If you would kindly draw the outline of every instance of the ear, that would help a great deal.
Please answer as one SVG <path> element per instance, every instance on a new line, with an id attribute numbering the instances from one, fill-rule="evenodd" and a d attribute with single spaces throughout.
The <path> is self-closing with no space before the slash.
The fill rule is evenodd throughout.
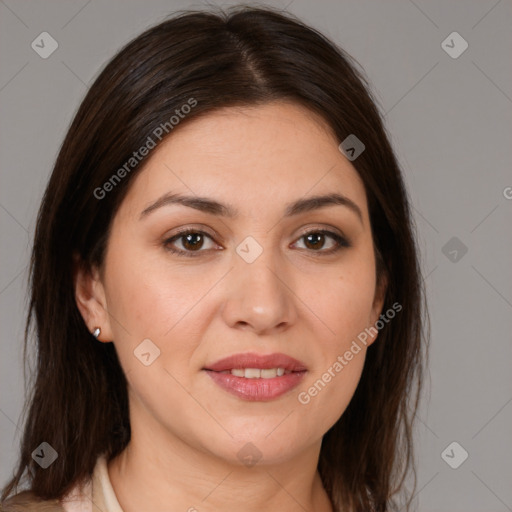
<path id="1" fill-rule="evenodd" d="M 101 280 L 100 273 L 96 267 L 92 268 L 86 265 L 80 260 L 79 256 L 74 254 L 74 271 L 73 278 L 76 304 L 81 314 L 88 329 L 91 333 L 98 327 L 102 330 L 97 339 L 102 342 L 109 342 L 113 339 L 104 286 Z"/>
<path id="2" fill-rule="evenodd" d="M 378 280 L 376 287 L 372 308 L 369 319 L 369 331 L 372 333 L 368 336 L 367 343 L 368 347 L 376 340 L 378 336 L 378 332 L 375 332 L 376 328 L 375 327 L 376 322 L 378 321 L 382 311 L 386 295 L 388 284 L 388 280 L 386 274 L 382 274 Z M 371 326 L 374 329 L 370 329 Z"/>

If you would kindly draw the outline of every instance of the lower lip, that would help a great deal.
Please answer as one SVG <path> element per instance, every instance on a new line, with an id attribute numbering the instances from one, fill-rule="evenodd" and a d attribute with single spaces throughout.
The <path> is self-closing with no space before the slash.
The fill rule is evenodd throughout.
<path id="1" fill-rule="evenodd" d="M 215 383 L 228 392 L 240 398 L 251 401 L 266 401 L 275 399 L 286 393 L 296 387 L 304 377 L 306 371 L 294 372 L 277 377 L 266 379 L 261 378 L 253 379 L 238 377 L 228 373 L 224 373 L 206 370 L 207 374 L 212 378 Z"/>

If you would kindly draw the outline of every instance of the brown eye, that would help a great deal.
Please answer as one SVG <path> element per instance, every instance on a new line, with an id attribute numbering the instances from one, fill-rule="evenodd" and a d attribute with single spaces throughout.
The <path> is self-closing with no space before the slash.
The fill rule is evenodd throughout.
<path id="1" fill-rule="evenodd" d="M 302 235 L 298 240 L 305 240 L 304 244 L 309 251 L 317 252 L 321 254 L 331 254 L 339 250 L 344 247 L 350 247 L 350 243 L 343 237 L 333 232 L 326 230 L 313 230 Z M 334 246 L 331 242 L 331 246 L 326 250 L 322 250 L 324 247 L 328 239 L 334 240 Z"/>
<path id="2" fill-rule="evenodd" d="M 202 231 L 189 229 L 190 230 L 185 230 L 164 241 L 164 248 L 172 253 L 174 253 L 185 256 L 196 257 L 196 253 L 205 252 L 201 250 L 203 247 L 206 239 L 212 240 L 212 238 L 206 233 Z M 176 242 L 180 242 L 182 248 L 176 248 L 172 246 Z"/>
<path id="3" fill-rule="evenodd" d="M 203 234 L 198 233 L 192 233 L 181 236 L 182 240 L 182 245 L 188 250 L 196 250 L 201 248 L 204 242 Z"/>
<path id="4" fill-rule="evenodd" d="M 313 233 L 306 235 L 303 237 L 305 241 L 305 246 L 306 244 L 307 248 L 314 249 L 322 249 L 325 243 L 325 234 L 321 233 Z"/>

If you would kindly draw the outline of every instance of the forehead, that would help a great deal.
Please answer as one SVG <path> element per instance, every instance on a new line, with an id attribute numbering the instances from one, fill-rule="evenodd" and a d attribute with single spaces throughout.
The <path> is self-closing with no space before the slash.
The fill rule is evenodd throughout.
<path id="1" fill-rule="evenodd" d="M 249 107 L 230 107 L 211 112 L 176 129 L 147 157 L 144 167 L 135 178 L 125 199 L 133 212 L 139 211 L 167 191 L 213 197 L 223 203 L 234 205 L 238 211 L 244 211 L 249 216 L 261 216 L 263 208 L 268 212 L 300 197 L 338 192 L 355 201 L 366 216 L 366 197 L 363 183 L 356 170 L 339 150 L 336 138 L 329 126 L 316 114 L 299 105 L 281 102 Z"/>

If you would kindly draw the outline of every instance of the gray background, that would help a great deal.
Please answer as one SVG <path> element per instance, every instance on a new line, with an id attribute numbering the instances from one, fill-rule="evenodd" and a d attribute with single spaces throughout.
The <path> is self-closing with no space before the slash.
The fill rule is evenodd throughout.
<path id="1" fill-rule="evenodd" d="M 430 381 L 427 385 L 416 433 L 418 456 L 418 493 L 416 499 L 419 511 L 501 512 L 512 509 L 512 384 L 511 372 L 512 290 L 512 230 L 512 128 L 512 4 L 511 0 L 461 1 L 429 0 L 316 1 L 288 0 L 271 4 L 288 9 L 332 38 L 360 62 L 372 83 L 405 174 L 414 209 L 422 257 L 422 271 L 427 286 L 432 326 Z M 1 303 L 0 416 L 0 482 L 3 486 L 14 466 L 21 431 L 18 426 L 23 400 L 22 344 L 27 270 L 37 208 L 64 134 L 82 97 L 100 69 L 123 44 L 177 8 L 205 6 L 200 2 L 114 0 L 44 1 L 0 0 L 0 147 L 1 169 L 0 214 L 1 239 L 0 298 Z M 42 59 L 30 46 L 42 31 L 48 31 L 60 46 L 48 59 Z M 440 455 L 454 440 L 470 454 L 458 469 L 452 469 Z M 443 41 L 455 30 L 470 44 L 466 51 L 454 59 L 442 48 Z M 460 460 L 461 447 L 448 452 L 450 461 Z M 461 48 L 459 41 L 447 41 L 455 52 Z M 227 6 L 235 2 L 211 3 Z"/>

